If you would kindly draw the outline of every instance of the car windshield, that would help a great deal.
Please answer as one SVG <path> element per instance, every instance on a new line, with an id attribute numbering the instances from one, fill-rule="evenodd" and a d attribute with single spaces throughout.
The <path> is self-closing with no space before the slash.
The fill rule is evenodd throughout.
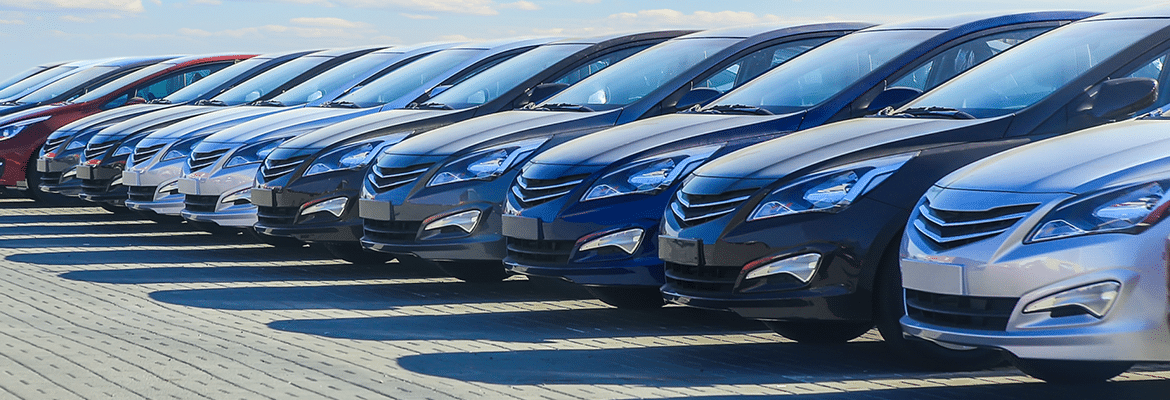
<path id="1" fill-rule="evenodd" d="M 450 49 L 425 56 L 395 70 L 338 99 L 338 101 L 350 102 L 363 108 L 381 105 L 399 98 L 454 67 L 483 52 L 479 49 Z"/>
<path id="2" fill-rule="evenodd" d="M 730 38 L 699 38 L 691 39 L 672 40 L 646 50 L 599 72 L 572 86 L 545 101 L 546 104 L 564 104 L 585 105 L 594 110 L 603 110 L 623 107 L 638 100 L 672 80 L 680 74 L 713 55 L 743 40 Z"/>
<path id="3" fill-rule="evenodd" d="M 142 69 L 121 77 L 113 81 L 103 85 L 75 99 L 71 100 L 72 102 L 81 103 L 92 101 L 124 88 L 151 75 L 155 74 L 175 66 L 175 64 L 169 63 L 160 63 Z"/>
<path id="4" fill-rule="evenodd" d="M 309 70 L 333 59 L 333 57 L 319 56 L 307 56 L 292 60 L 245 81 L 219 95 L 215 96 L 213 100 L 229 106 L 242 104 L 260 99 L 275 89 Z"/>
<path id="5" fill-rule="evenodd" d="M 462 109 L 484 104 L 511 90 L 540 72 L 588 46 L 583 44 L 561 44 L 542 46 L 510 59 L 486 70 L 454 86 L 431 99 L 427 102 L 446 105 L 454 109 Z"/>
<path id="6" fill-rule="evenodd" d="M 16 83 L 32 77 L 40 71 L 49 69 L 42 66 L 37 66 L 20 72 L 0 82 L 0 89 L 4 89 Z"/>
<path id="7" fill-rule="evenodd" d="M 119 70 L 121 67 L 109 66 L 96 66 L 88 68 L 56 81 L 21 98 L 16 102 L 20 104 L 37 103 L 52 101 L 74 90 L 89 84 L 93 80 L 101 78 L 110 73 Z"/>
<path id="8" fill-rule="evenodd" d="M 1021 44 L 1017 49 L 994 58 L 911 102 L 902 108 L 940 107 L 962 111 L 979 118 L 993 117 L 1008 114 L 1035 104 L 1118 52 L 1166 26 L 1165 20 L 1158 19 L 1094 20 L 1071 24 Z"/>
<path id="9" fill-rule="evenodd" d="M 341 87 L 360 77 L 369 75 L 370 71 L 384 64 L 397 57 L 401 57 L 401 53 L 385 53 L 379 52 L 365 55 L 330 69 L 313 78 L 306 81 L 273 98 L 277 102 L 286 106 L 293 105 L 301 105 L 328 96 L 335 96 L 339 90 L 348 90 L 350 87 Z"/>
<path id="10" fill-rule="evenodd" d="M 720 107 L 749 106 L 762 108 L 774 114 L 785 114 L 808 109 L 828 99 L 903 52 L 939 34 L 940 30 L 887 30 L 854 33 L 824 44 L 780 66 L 716 100 L 707 108 Z"/>
<path id="11" fill-rule="evenodd" d="M 254 58 L 242 61 L 207 76 L 164 98 L 174 104 L 189 102 L 199 97 L 231 80 L 240 75 L 264 63 L 271 61 L 270 59 L 258 59 Z"/>
<path id="12" fill-rule="evenodd" d="M 77 69 L 77 66 L 59 66 L 50 70 L 37 74 L 15 83 L 0 91 L 0 100 L 8 99 L 21 93 L 28 89 L 60 77 L 62 75 Z"/>

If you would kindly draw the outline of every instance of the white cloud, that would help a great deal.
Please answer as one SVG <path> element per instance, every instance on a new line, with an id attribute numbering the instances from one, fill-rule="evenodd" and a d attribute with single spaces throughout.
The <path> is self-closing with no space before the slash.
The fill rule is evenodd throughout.
<path id="1" fill-rule="evenodd" d="M 665 9 L 657 9 L 653 10 L 644 10 L 633 13 L 620 13 L 611 15 L 608 19 L 619 24 L 647 27 L 689 27 L 710 28 L 767 23 L 778 23 L 786 20 L 773 14 L 760 15 L 750 12 L 724 11 L 717 12 L 697 11 L 692 14 L 686 14 L 677 10 Z"/>
<path id="2" fill-rule="evenodd" d="M 262 38 L 271 35 L 305 38 L 362 39 L 368 34 L 376 32 L 366 23 L 350 21 L 338 18 L 324 17 L 291 18 L 290 25 L 280 25 L 274 24 L 252 27 L 214 31 L 192 28 L 182 28 L 177 31 L 180 35 L 192 37 Z"/>
<path id="3" fill-rule="evenodd" d="M 24 25 L 25 23 L 24 21 L 20 20 L 8 20 L 0 19 L 0 25 Z"/>
<path id="4" fill-rule="evenodd" d="M 357 29 L 369 27 L 369 24 L 361 22 L 349 21 L 341 18 L 325 17 L 305 17 L 303 18 L 294 18 L 289 21 L 293 24 L 310 27 L 329 28 Z"/>
<path id="5" fill-rule="evenodd" d="M 359 8 L 386 8 L 430 12 L 481 15 L 495 15 L 499 13 L 495 8 L 498 4 L 491 0 L 274 0 L 272 1 L 317 5 L 330 7 L 337 6 Z"/>
<path id="6" fill-rule="evenodd" d="M 399 15 L 409 19 L 424 20 L 432 20 L 439 19 L 435 16 L 429 15 L 417 14 L 399 13 Z"/>
<path id="7" fill-rule="evenodd" d="M 60 19 L 69 22 L 80 23 L 84 23 L 93 22 L 92 19 L 80 17 L 72 15 L 65 15 L 60 17 Z"/>
<path id="8" fill-rule="evenodd" d="M 0 8 L 8 8 L 32 10 L 85 10 L 138 13 L 145 11 L 141 0 L 0 0 Z"/>
<path id="9" fill-rule="evenodd" d="M 504 3 L 500 5 L 500 8 L 510 9 L 529 10 L 539 10 L 542 8 L 540 6 L 529 1 L 524 1 L 522 0 L 511 3 Z"/>

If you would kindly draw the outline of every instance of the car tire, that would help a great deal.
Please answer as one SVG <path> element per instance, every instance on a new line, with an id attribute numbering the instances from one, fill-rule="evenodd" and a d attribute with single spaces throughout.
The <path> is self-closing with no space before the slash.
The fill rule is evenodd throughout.
<path id="1" fill-rule="evenodd" d="M 904 293 L 898 261 L 899 241 L 887 249 L 875 278 L 875 289 L 874 312 L 876 325 L 887 347 L 896 355 L 895 359 L 913 366 L 941 371 L 966 371 L 986 369 L 1002 364 L 1006 361 L 1004 353 L 996 349 L 983 348 L 967 350 L 950 349 L 922 340 L 918 340 L 904 337 L 900 321 L 905 314 Z"/>
<path id="2" fill-rule="evenodd" d="M 384 264 L 395 258 L 388 254 L 374 252 L 363 248 L 355 243 L 324 243 L 323 246 L 332 256 L 356 265 L 377 265 Z"/>
<path id="3" fill-rule="evenodd" d="M 608 305 L 621 309 L 654 309 L 663 307 L 666 304 L 661 293 L 658 288 L 640 287 L 619 287 L 593 286 L 585 288 L 589 293 Z"/>
<path id="4" fill-rule="evenodd" d="M 498 282 L 503 280 L 510 276 L 500 261 L 445 261 L 443 262 L 437 262 L 438 268 L 448 275 L 469 283 L 485 283 Z"/>
<path id="5" fill-rule="evenodd" d="M 844 343 L 861 336 L 873 328 L 873 324 L 869 322 L 837 321 L 764 321 L 765 325 L 774 332 L 788 339 L 804 344 L 816 344 L 820 345 Z"/>
<path id="6" fill-rule="evenodd" d="M 1012 357 L 1011 361 L 1018 369 L 1032 377 L 1051 383 L 1068 384 L 1091 384 L 1104 382 L 1125 372 L 1133 366 L 1133 362 L 1081 361 L 1033 359 L 1023 359 Z"/>

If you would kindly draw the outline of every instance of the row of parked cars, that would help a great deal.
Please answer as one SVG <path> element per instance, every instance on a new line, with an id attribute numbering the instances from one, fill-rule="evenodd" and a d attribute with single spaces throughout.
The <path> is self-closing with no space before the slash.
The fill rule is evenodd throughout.
<path id="1" fill-rule="evenodd" d="M 1159 145 L 1170 143 L 1161 107 L 1169 102 L 1170 6 L 1115 13 L 1051 12 L 951 16 L 875 26 L 863 23 L 792 24 L 703 31 L 659 31 L 570 39 L 550 38 L 211 56 L 122 58 L 38 66 L 0 85 L 0 185 L 50 204 L 67 195 L 162 221 L 184 221 L 199 230 L 242 229 L 274 247 L 320 245 L 344 260 L 406 269 L 429 263 L 464 281 L 491 282 L 516 274 L 574 282 L 616 308 L 655 308 L 668 303 L 736 312 L 800 343 L 832 343 L 850 341 L 876 326 L 889 346 L 906 359 L 944 369 L 985 368 L 1010 358 L 1022 371 L 1047 381 L 1078 382 L 1109 379 L 1141 361 L 1170 361 L 1167 250 L 1170 164 Z"/>

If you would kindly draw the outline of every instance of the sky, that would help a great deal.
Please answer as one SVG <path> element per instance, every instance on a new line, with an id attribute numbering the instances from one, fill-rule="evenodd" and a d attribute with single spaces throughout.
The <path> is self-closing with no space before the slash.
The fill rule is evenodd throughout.
<path id="1" fill-rule="evenodd" d="M 1115 0 L 1110 2 L 1079 0 L 852 0 L 830 1 L 802 0 L 516 0 L 53 0 L 0 0 L 0 79 L 42 62 L 121 56 L 163 54 L 194 54 L 220 52 L 269 52 L 378 44 L 403 45 L 434 41 L 460 41 L 537 36 L 578 36 L 657 29 L 706 29 L 753 24 L 800 22 L 858 21 L 885 23 L 966 12 L 999 12 L 1041 10 L 1117 11 L 1149 5 L 1148 1 Z"/>

